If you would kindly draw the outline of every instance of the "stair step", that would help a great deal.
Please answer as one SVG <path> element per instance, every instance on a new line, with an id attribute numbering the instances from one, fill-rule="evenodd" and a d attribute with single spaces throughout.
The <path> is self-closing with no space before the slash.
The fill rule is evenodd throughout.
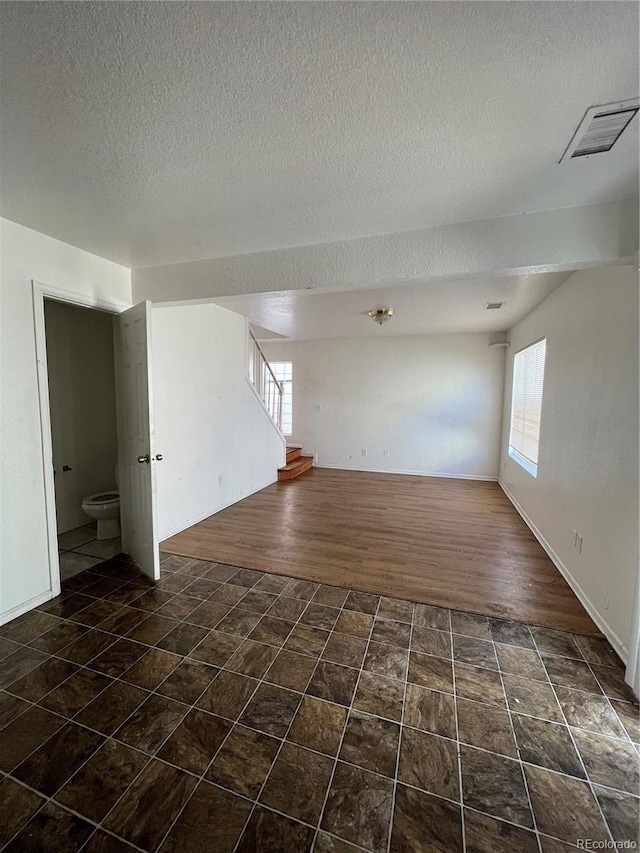
<path id="1" fill-rule="evenodd" d="M 286 462 L 288 463 L 300 457 L 301 455 L 301 447 L 286 446 Z"/>
<path id="2" fill-rule="evenodd" d="M 278 481 L 288 481 L 293 479 L 303 473 L 312 468 L 314 463 L 314 457 L 310 456 L 300 456 L 278 469 Z"/>

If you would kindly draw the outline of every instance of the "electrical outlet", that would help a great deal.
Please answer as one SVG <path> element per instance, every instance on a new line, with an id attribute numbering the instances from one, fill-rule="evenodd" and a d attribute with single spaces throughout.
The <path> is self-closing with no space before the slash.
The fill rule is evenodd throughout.
<path id="1" fill-rule="evenodd" d="M 383 456 L 388 458 L 390 455 L 390 451 L 386 449 L 383 452 Z"/>
<path id="2" fill-rule="evenodd" d="M 362 448 L 361 451 L 361 455 L 364 457 L 368 456 L 367 455 L 367 450 L 366 448 Z"/>
<path id="3" fill-rule="evenodd" d="M 583 539 L 582 535 L 578 534 L 577 540 L 577 544 L 576 546 L 579 554 L 583 553 L 582 552 L 583 546 Z"/>
<path id="4" fill-rule="evenodd" d="M 321 404 L 317 403 L 315 405 L 315 410 L 318 412 L 322 411 L 321 410 Z"/>
<path id="5" fill-rule="evenodd" d="M 572 531 L 573 541 L 573 545 L 575 549 L 577 546 L 577 540 L 578 534 L 576 530 L 574 528 Z"/>
<path id="6" fill-rule="evenodd" d="M 610 606 L 610 601 L 609 596 L 607 591 L 603 589 L 601 589 L 601 596 L 604 610 L 608 610 Z"/>
<path id="7" fill-rule="evenodd" d="M 223 484 L 223 475 L 219 475 L 218 478 L 218 486 L 222 486 Z"/>

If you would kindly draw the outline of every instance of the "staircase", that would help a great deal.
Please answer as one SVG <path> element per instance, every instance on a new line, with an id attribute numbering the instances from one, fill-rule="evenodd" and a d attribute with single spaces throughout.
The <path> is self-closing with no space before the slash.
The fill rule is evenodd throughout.
<path id="1" fill-rule="evenodd" d="M 286 446 L 286 465 L 278 469 L 278 481 L 280 482 L 292 480 L 312 468 L 314 463 L 314 458 L 311 456 L 301 456 L 301 448 Z"/>

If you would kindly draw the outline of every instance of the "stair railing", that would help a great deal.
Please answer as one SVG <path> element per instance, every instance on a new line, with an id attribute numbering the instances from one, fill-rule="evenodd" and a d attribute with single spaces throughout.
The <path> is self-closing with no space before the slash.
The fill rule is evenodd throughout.
<path id="1" fill-rule="evenodd" d="M 283 384 L 277 379 L 252 331 L 249 328 L 249 357 L 248 374 L 250 380 L 272 419 L 280 431 L 282 431 L 283 413 Z"/>

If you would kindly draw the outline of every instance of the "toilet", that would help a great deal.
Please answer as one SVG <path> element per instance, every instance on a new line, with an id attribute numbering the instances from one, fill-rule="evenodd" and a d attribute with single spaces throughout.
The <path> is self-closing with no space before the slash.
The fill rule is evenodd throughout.
<path id="1" fill-rule="evenodd" d="M 120 492 L 116 489 L 95 493 L 84 498 L 82 502 L 82 509 L 89 516 L 97 520 L 97 531 L 96 538 L 99 540 L 112 539 L 120 536 Z M 118 484 L 118 470 L 116 465 L 116 484 Z"/>

